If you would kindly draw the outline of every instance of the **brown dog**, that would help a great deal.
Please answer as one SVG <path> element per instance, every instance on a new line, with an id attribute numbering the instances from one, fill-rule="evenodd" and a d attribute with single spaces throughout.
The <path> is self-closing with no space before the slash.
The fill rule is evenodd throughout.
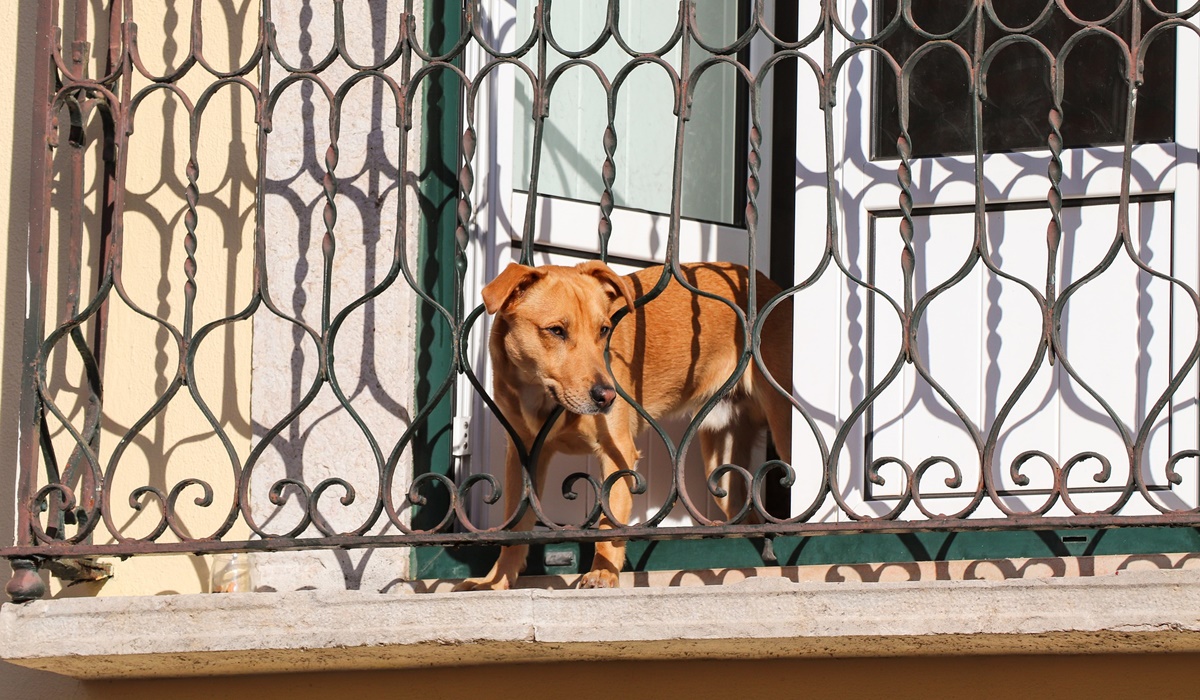
<path id="1" fill-rule="evenodd" d="M 614 389 L 614 380 L 655 419 L 694 413 L 734 374 L 745 335 L 735 313 L 723 302 L 696 295 L 673 279 L 659 296 L 635 311 L 634 300 L 654 288 L 663 270 L 657 266 L 622 278 L 601 262 L 586 262 L 573 267 L 510 265 L 481 292 L 487 312 L 496 314 L 489 343 L 494 375 L 494 400 L 528 449 L 551 412 L 561 404 L 566 410 L 547 437 L 538 463 L 536 483 L 541 488 L 549 460 L 554 453 L 594 454 L 601 463 L 604 476 L 635 467 L 639 454 L 634 441 L 648 424 Z M 733 390 L 707 416 L 698 435 L 707 474 L 727 462 L 749 468 L 750 450 L 768 425 L 780 458 L 789 460 L 790 402 L 768 385 L 757 366 L 751 364 Z M 694 287 L 730 300 L 747 309 L 748 269 L 727 263 L 682 265 L 683 275 Z M 762 358 L 777 383 L 790 388 L 791 308 L 787 302 L 773 311 L 761 338 Z M 525 567 L 528 546 L 507 546 L 487 577 L 462 581 L 455 590 L 510 588 Z M 625 558 L 624 542 L 599 542 L 591 568 L 580 582 L 580 587 L 615 587 Z M 514 513 L 521 499 L 522 469 L 518 453 L 510 440 L 506 456 L 505 513 Z M 717 502 L 728 519 L 746 500 L 744 480 L 727 473 L 722 485 L 729 494 Z M 611 490 L 610 508 L 621 523 L 627 523 L 633 506 L 628 479 L 619 479 Z M 780 289 L 760 273 L 756 282 L 759 308 Z M 529 530 L 535 522 L 531 508 L 515 528 Z M 624 306 L 633 312 L 614 327 L 610 318 Z M 612 374 L 607 371 L 604 355 L 609 344 Z M 600 528 L 614 526 L 602 517 Z"/>

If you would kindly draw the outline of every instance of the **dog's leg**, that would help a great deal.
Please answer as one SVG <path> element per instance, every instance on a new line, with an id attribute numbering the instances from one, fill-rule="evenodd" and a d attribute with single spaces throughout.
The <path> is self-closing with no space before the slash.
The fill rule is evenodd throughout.
<path id="1" fill-rule="evenodd" d="M 748 407 L 741 415 L 741 419 L 730 427 L 733 438 L 733 463 L 749 471 L 752 477 L 758 464 L 754 464 L 754 449 L 767 426 L 761 417 L 751 415 L 752 409 Z M 727 478 L 731 483 L 726 487 L 730 492 L 729 510 L 725 511 L 727 518 L 732 518 L 736 513 L 750 498 L 749 486 L 740 474 L 730 473 Z M 746 524 L 760 524 L 762 520 L 757 510 L 752 505 L 741 523 Z"/>
<path id="2" fill-rule="evenodd" d="M 722 465 L 733 462 L 734 435 L 727 425 L 714 429 L 702 426 L 699 432 L 699 439 L 706 480 Z M 719 479 L 718 486 L 727 494 L 722 497 L 712 497 L 727 520 L 731 513 L 733 498 L 731 473 L 726 473 Z"/>
<path id="3" fill-rule="evenodd" d="M 788 398 L 778 392 L 768 381 L 760 367 L 756 365 L 751 370 L 752 385 L 751 394 L 761 413 L 765 415 L 775 449 L 779 459 L 791 465 L 791 423 L 793 408 Z M 790 323 L 786 323 L 781 327 L 768 326 L 763 342 L 763 356 L 770 374 L 779 385 L 785 389 L 792 386 L 791 358 L 779 350 L 783 347 L 790 348 Z M 782 312 L 790 314 L 790 303 Z M 773 352 L 767 354 L 768 347 L 773 348 Z"/>
<path id="4" fill-rule="evenodd" d="M 596 544 L 591 570 L 582 576 L 579 588 L 613 588 L 619 586 L 619 574 L 625 563 L 625 541 L 604 541 Z M 638 458 L 638 452 L 631 436 L 627 431 L 619 434 L 608 433 L 608 440 L 598 455 L 602 469 L 602 475 L 606 479 L 617 471 L 634 469 Z M 631 477 L 625 477 L 616 481 L 609 493 L 608 504 L 614 516 L 623 524 L 628 524 L 632 510 Z M 611 529 L 614 525 L 607 516 L 602 516 L 599 523 L 600 529 Z"/>
<path id="5" fill-rule="evenodd" d="M 701 451 L 707 480 L 717 468 L 725 464 L 734 464 L 751 471 L 752 450 L 762 428 L 748 414 L 748 410 L 738 410 L 731 421 L 719 427 L 702 427 L 699 433 Z M 731 471 L 722 475 L 718 482 L 719 487 L 727 494 L 723 497 L 713 497 L 727 521 L 731 520 L 744 505 L 748 498 L 746 483 L 742 476 Z M 757 512 L 751 509 L 743 523 L 758 523 Z"/>
<path id="6" fill-rule="evenodd" d="M 476 590 L 503 590 L 512 588 L 518 576 L 526 568 L 529 546 L 525 545 L 503 546 L 497 561 L 485 577 L 467 579 L 454 586 L 453 591 Z M 505 518 L 510 517 L 519 506 L 523 493 L 522 485 L 524 468 L 520 461 L 517 451 L 510 441 L 507 448 L 504 488 L 505 506 Z M 532 529 L 536 519 L 532 507 L 527 509 L 512 531 L 527 531 Z M 545 479 L 545 468 L 549 461 L 549 455 L 544 454 L 539 461 L 534 488 L 539 488 Z"/>

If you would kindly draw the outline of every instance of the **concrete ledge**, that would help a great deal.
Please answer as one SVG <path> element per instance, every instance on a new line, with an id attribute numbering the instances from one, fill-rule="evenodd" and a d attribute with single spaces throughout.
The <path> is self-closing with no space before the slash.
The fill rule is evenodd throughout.
<path id="1" fill-rule="evenodd" d="M 970 581 L 797 583 L 782 577 L 759 577 L 728 585 L 586 591 L 521 589 L 516 591 L 424 594 L 332 591 L 49 600 L 0 608 L 0 656 L 17 664 L 80 678 L 174 676 L 443 666 L 508 662 L 621 659 L 734 658 L 1184 651 L 1200 651 L 1200 570 L 1126 571 L 1117 576 Z"/>

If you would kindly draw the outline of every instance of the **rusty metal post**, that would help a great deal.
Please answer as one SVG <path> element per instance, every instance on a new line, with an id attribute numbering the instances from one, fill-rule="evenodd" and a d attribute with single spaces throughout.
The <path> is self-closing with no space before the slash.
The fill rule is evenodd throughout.
<path id="1" fill-rule="evenodd" d="M 17 545 L 33 544 L 31 520 L 38 515 L 34 512 L 34 492 L 39 461 L 41 411 L 38 395 L 37 355 L 43 335 L 44 289 L 47 282 L 47 240 L 50 222 L 49 181 L 51 153 L 49 142 L 50 106 L 54 89 L 53 64 L 50 48 L 55 21 L 52 2 L 39 2 L 36 30 L 33 103 L 31 112 L 34 142 L 31 149 L 30 223 L 27 244 L 27 277 L 30 281 L 23 340 L 23 357 L 19 427 L 19 470 L 16 494 L 17 526 L 15 536 Z M 45 595 L 45 588 L 37 572 L 38 560 L 33 557 L 11 558 L 13 574 L 5 589 L 14 601 L 37 599 Z"/>

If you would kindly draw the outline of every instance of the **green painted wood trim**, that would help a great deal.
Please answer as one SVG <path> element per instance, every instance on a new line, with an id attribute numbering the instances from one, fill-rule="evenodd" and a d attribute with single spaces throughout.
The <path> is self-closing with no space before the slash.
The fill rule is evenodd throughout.
<path id="1" fill-rule="evenodd" d="M 447 71 L 436 71 L 425 81 L 422 117 L 422 160 L 419 173 L 419 230 L 420 242 L 418 278 L 423 288 L 446 309 L 454 310 L 454 239 L 457 184 L 458 143 L 461 117 L 459 80 Z M 429 405 L 432 396 L 453 370 L 452 329 L 445 319 L 426 304 L 422 304 L 418 320 L 415 402 L 419 411 Z M 454 397 L 452 390 L 439 400 L 424 425 L 415 436 L 412 449 L 416 475 L 431 471 L 452 477 L 451 428 Z M 449 51 L 457 39 L 461 21 L 461 4 L 447 0 L 425 0 L 426 45 L 437 54 Z M 432 527 L 448 508 L 449 496 L 444 489 L 432 486 L 421 492 L 428 500 L 427 507 L 414 509 L 413 526 L 421 528 Z M 430 556 L 429 550 L 414 549 L 413 566 L 419 570 Z"/>
<path id="2" fill-rule="evenodd" d="M 1078 556 L 1137 555 L 1200 551 L 1200 528 L 1120 528 L 1107 530 L 1028 531 L 945 533 L 833 535 L 814 537 L 777 537 L 773 543 L 778 565 L 790 566 Z M 765 565 L 761 556 L 762 540 L 729 539 L 629 542 L 627 570 L 641 571 L 755 567 Z M 460 578 L 485 574 L 498 554 L 498 547 L 426 548 L 414 577 L 424 579 Z M 527 574 L 571 574 L 581 572 L 591 562 L 592 545 L 559 544 L 532 547 Z M 546 552 L 563 552 L 573 556 L 575 564 L 570 566 L 544 566 Z"/>

